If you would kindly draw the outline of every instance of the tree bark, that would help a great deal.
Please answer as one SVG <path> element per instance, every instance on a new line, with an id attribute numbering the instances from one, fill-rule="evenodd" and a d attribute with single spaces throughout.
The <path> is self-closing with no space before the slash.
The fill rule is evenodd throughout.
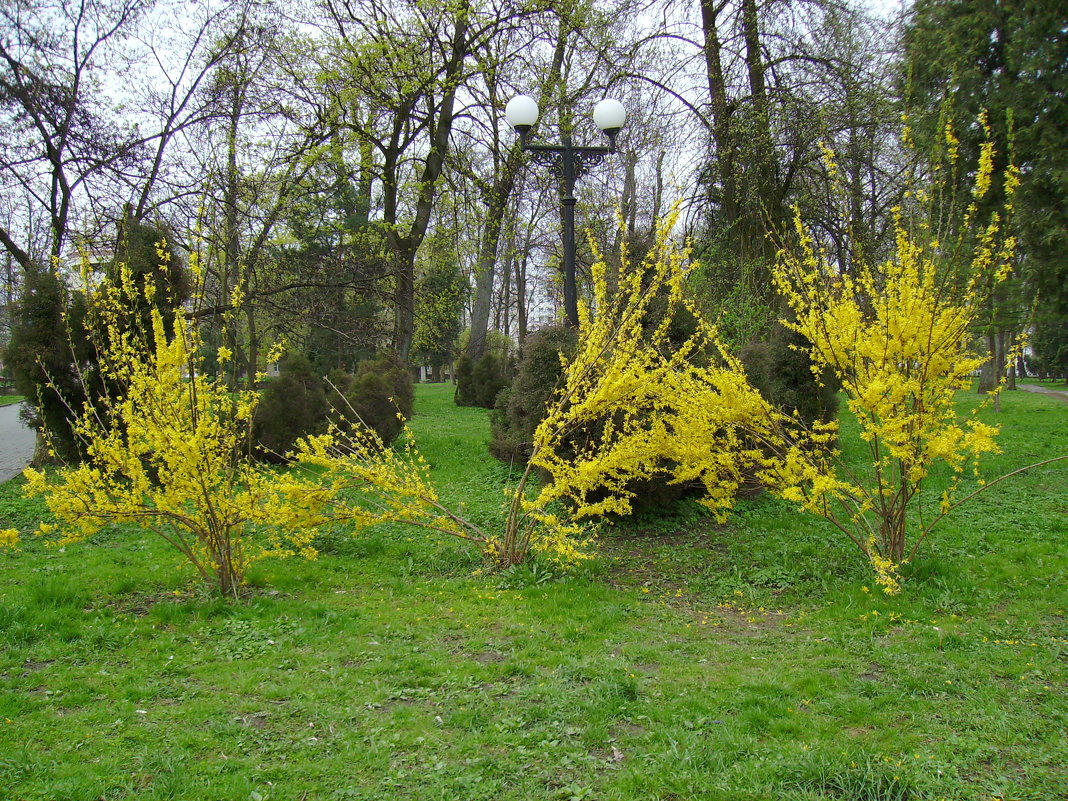
<path id="1" fill-rule="evenodd" d="M 408 360 L 414 336 L 414 316 L 415 262 L 418 249 L 424 238 L 430 222 L 437 191 L 437 184 L 443 170 L 453 123 L 456 96 L 468 51 L 469 3 L 464 0 L 457 9 L 449 57 L 442 75 L 443 97 L 436 110 L 437 118 L 432 127 L 430 148 L 419 177 L 419 189 L 415 205 L 415 215 L 406 236 L 396 239 L 397 270 L 395 291 L 394 348 L 403 360 Z"/>
<path id="2" fill-rule="evenodd" d="M 712 136 L 714 146 L 720 195 L 719 202 L 721 220 L 719 226 L 722 230 L 733 231 L 738 218 L 738 192 L 735 156 L 731 133 L 731 119 L 733 111 L 727 99 L 726 81 L 722 64 L 722 44 L 719 36 L 718 17 L 726 4 L 718 0 L 702 0 L 701 6 L 706 75 L 712 114 Z"/>
<path id="3" fill-rule="evenodd" d="M 487 192 L 488 198 L 486 217 L 480 240 L 475 280 L 475 292 L 472 304 L 470 335 L 466 353 L 474 363 L 484 354 L 487 336 L 493 285 L 495 279 L 503 218 L 507 210 L 509 200 L 514 189 L 517 174 L 521 161 L 522 153 L 517 143 L 510 153 L 501 173 Z"/>

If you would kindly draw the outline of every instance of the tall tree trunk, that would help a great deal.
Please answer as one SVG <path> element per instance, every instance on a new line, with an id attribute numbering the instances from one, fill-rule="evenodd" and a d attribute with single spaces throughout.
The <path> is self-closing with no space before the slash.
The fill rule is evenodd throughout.
<path id="1" fill-rule="evenodd" d="M 1004 355 L 1003 349 L 1004 343 L 1004 334 L 1000 331 L 989 330 L 985 336 L 989 358 L 984 364 L 981 369 L 978 386 L 978 394 L 988 394 L 996 388 L 1005 374 Z M 1000 411 L 999 397 L 995 397 L 994 404 L 995 411 Z"/>
<path id="2" fill-rule="evenodd" d="M 515 273 L 517 316 L 517 334 L 518 346 L 521 352 L 527 338 L 528 318 L 528 308 L 526 298 L 526 276 L 529 253 L 529 242 L 524 246 L 521 257 L 515 259 Z"/>
<path id="3" fill-rule="evenodd" d="M 471 361 L 475 362 L 484 355 L 492 300 L 492 292 L 496 271 L 502 224 L 515 184 L 522 157 L 522 152 L 517 142 L 510 153 L 499 176 L 487 191 L 487 208 L 485 221 L 480 238 L 475 280 L 476 285 L 472 305 L 470 334 L 466 352 Z"/>
<path id="4" fill-rule="evenodd" d="M 219 280 L 220 306 L 225 307 L 231 303 L 233 291 L 239 280 L 240 242 L 239 215 L 239 171 L 237 163 L 237 150 L 238 132 L 244 104 L 244 89 L 235 82 L 230 88 L 232 95 L 227 124 L 227 159 L 223 193 L 223 244 Z M 235 355 L 227 374 L 228 385 L 235 390 L 237 385 L 237 319 L 231 314 L 223 314 L 224 343 L 231 353 Z"/>
<path id="5" fill-rule="evenodd" d="M 706 76 L 712 113 L 712 137 L 716 152 L 715 156 L 720 195 L 718 228 L 732 234 L 738 221 L 738 181 L 736 171 L 736 158 L 731 129 L 733 109 L 728 101 L 726 83 L 722 62 L 722 44 L 719 36 L 718 17 L 726 5 L 725 0 L 701 0 L 701 7 Z"/>
<path id="6" fill-rule="evenodd" d="M 394 348 L 404 361 L 408 358 L 414 337 L 415 279 L 415 263 L 417 251 L 425 236 L 430 222 L 437 191 L 437 185 L 443 169 L 454 119 L 455 102 L 467 54 L 470 3 L 464 0 L 455 7 L 455 21 L 450 53 L 441 81 L 443 93 L 432 129 L 430 148 L 419 176 L 419 191 L 416 199 L 414 216 L 407 235 L 398 240 L 395 289 Z"/>
<path id="7" fill-rule="evenodd" d="M 766 83 L 766 70 L 761 50 L 759 24 L 756 0 L 742 0 L 742 26 L 745 43 L 745 58 L 753 111 L 749 122 L 751 129 L 746 137 L 751 155 L 751 170 L 755 178 L 747 185 L 746 242 L 752 257 L 766 264 L 772 255 L 767 234 L 780 222 L 778 190 L 776 183 L 775 157 L 770 128 L 770 111 Z"/>
<path id="8" fill-rule="evenodd" d="M 663 202 L 663 191 L 664 187 L 663 172 L 663 163 L 666 156 L 666 151 L 660 151 L 656 159 L 655 176 L 654 201 L 652 212 L 652 216 L 653 234 L 655 235 L 660 219 Z"/>
<path id="9" fill-rule="evenodd" d="M 502 324 L 500 328 L 506 337 L 510 336 L 511 299 L 512 281 L 512 264 L 514 260 L 514 235 L 509 237 L 509 246 L 504 257 L 502 300 L 501 304 L 502 312 Z"/>
<path id="10" fill-rule="evenodd" d="M 403 250 L 398 256 L 396 266 L 395 283 L 393 300 L 394 304 L 394 321 L 393 348 L 402 360 L 406 361 L 410 353 L 414 335 L 414 295 L 415 281 L 414 277 L 416 248 Z"/>

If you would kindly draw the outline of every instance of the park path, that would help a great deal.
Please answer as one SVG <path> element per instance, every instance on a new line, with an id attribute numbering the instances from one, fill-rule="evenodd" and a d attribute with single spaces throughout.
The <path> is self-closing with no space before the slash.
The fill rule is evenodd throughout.
<path id="1" fill-rule="evenodd" d="M 1068 403 L 1068 391 L 1055 390 L 1039 385 L 1018 383 L 1017 388 L 1025 391 L 1052 396 Z"/>
<path id="2" fill-rule="evenodd" d="M 19 474 L 32 458 L 35 445 L 35 432 L 24 425 L 19 418 L 20 403 L 0 407 L 0 484 Z"/>

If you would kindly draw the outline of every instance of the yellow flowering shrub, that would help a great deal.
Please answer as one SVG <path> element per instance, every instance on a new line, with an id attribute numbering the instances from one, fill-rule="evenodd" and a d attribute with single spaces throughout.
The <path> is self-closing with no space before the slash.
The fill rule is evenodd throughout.
<path id="1" fill-rule="evenodd" d="M 252 392 L 231 393 L 223 384 L 198 373 L 198 338 L 181 313 L 175 315 L 169 331 L 159 310 L 150 312 L 150 332 L 132 325 L 124 299 L 140 296 L 150 300 L 151 285 L 136 287 L 128 271 L 121 271 L 121 286 L 106 285 L 89 290 L 100 351 L 100 374 L 111 390 L 73 413 L 73 430 L 85 446 L 85 462 L 58 469 L 53 477 L 34 469 L 25 470 L 27 494 L 43 495 L 50 510 L 61 525 L 53 541 L 62 544 L 83 540 L 111 523 L 130 524 L 157 534 L 181 553 L 205 581 L 224 594 L 236 594 L 248 565 L 267 556 L 315 556 L 316 525 L 324 521 L 316 482 L 296 476 L 280 476 L 258 467 L 247 456 L 247 435 L 256 397 Z"/>
<path id="2" fill-rule="evenodd" d="M 722 348 L 715 330 L 693 309 L 689 309 L 697 324 L 693 334 L 681 343 L 668 342 L 673 315 L 686 306 L 685 284 L 690 267 L 688 251 L 670 240 L 677 213 L 672 214 L 662 223 L 654 246 L 641 264 L 633 264 L 624 244 L 617 290 L 610 291 L 606 262 L 598 252 L 593 271 L 593 307 L 581 306 L 577 353 L 564 363 L 564 377 L 534 435 L 532 456 L 511 504 L 497 558 L 503 566 L 521 561 L 530 550 L 568 561 L 584 558 L 592 541 L 591 522 L 631 512 L 634 482 L 667 472 L 672 482 L 701 481 L 705 488 L 704 503 L 720 516 L 733 505 L 737 488 L 766 456 L 747 432 L 751 429 L 766 429 L 776 414 L 747 380 L 739 364 Z M 532 469 L 543 469 L 552 479 L 532 495 L 525 491 Z"/>
<path id="3" fill-rule="evenodd" d="M 943 249 L 922 216 L 910 224 L 899 210 L 894 211 L 895 252 L 880 265 L 860 260 L 848 272 L 826 258 L 795 211 L 795 246 L 782 251 L 773 277 L 797 317 L 789 326 L 806 337 L 815 374 L 829 368 L 839 380 L 869 453 L 870 469 L 856 472 L 843 465 L 834 450 L 815 451 L 805 444 L 783 447 L 780 460 L 770 465 L 762 477 L 784 497 L 833 522 L 853 540 L 869 560 L 883 589 L 891 594 L 899 590 L 898 568 L 912 556 L 939 517 L 922 522 L 910 514 L 935 463 L 948 464 L 956 477 L 941 498 L 941 515 L 952 507 L 957 481 L 969 461 L 976 465 L 981 454 L 996 451 L 997 428 L 979 421 L 974 413 L 962 419 L 957 415 L 954 398 L 989 357 L 974 346 L 973 328 L 992 286 L 1008 277 L 1015 242 L 1006 234 L 1002 214 L 993 214 L 987 224 L 958 235 L 970 251 L 961 264 L 959 254 L 967 248 Z M 982 148 L 974 195 L 986 194 L 992 182 L 992 148 Z M 1005 178 L 1005 192 L 1010 198 L 1019 180 L 1011 168 Z M 966 209 L 965 223 L 975 222 L 975 205 Z M 956 141 L 951 128 L 945 134 L 952 150 Z"/>
<path id="4" fill-rule="evenodd" d="M 603 258 L 593 266 L 593 308 L 581 308 L 578 352 L 564 364 L 564 379 L 535 434 L 529 469 L 513 498 L 496 559 L 503 565 L 521 561 L 531 549 L 566 559 L 582 558 L 592 540 L 590 522 L 630 512 L 634 481 L 667 472 L 674 482 L 701 481 L 704 502 L 721 520 L 732 507 L 740 485 L 752 476 L 804 510 L 826 517 L 850 537 L 871 565 L 879 585 L 890 595 L 900 590 L 900 566 L 911 558 L 932 528 L 957 502 L 957 484 L 966 466 L 996 448 L 996 427 L 956 414 L 955 397 L 988 357 L 974 347 L 973 327 L 993 286 L 1008 276 L 1015 243 L 1004 231 L 1011 205 L 979 226 L 976 199 L 990 191 L 993 156 L 989 148 L 982 150 L 976 182 L 957 240 L 948 248 L 940 244 L 920 211 L 912 221 L 896 210 L 894 254 L 880 265 L 861 261 L 847 271 L 830 262 L 795 216 L 796 247 L 782 252 L 774 280 L 796 316 L 787 325 L 804 336 L 816 379 L 830 370 L 838 379 L 870 453 L 869 469 L 855 470 L 840 458 L 837 421 L 817 422 L 810 427 L 770 406 L 748 381 L 741 365 L 723 346 L 716 332 L 686 300 L 687 252 L 669 240 L 673 217 L 662 226 L 655 246 L 640 265 L 631 264 L 624 246 L 618 291 L 610 293 Z M 948 465 L 953 476 L 934 517 L 919 521 L 913 511 L 934 464 Z M 667 341 L 673 313 L 685 307 L 695 322 L 695 332 L 682 344 Z M 552 479 L 534 494 L 525 492 L 528 475 L 537 467 Z M 1009 202 L 1020 180 L 1011 167 L 1003 178 Z M 915 202 L 937 202 L 938 192 L 914 192 Z M 661 318 L 653 312 L 659 304 L 667 307 Z"/>
<path id="5" fill-rule="evenodd" d="M 673 316 L 687 304 L 683 288 L 690 268 L 688 252 L 669 239 L 677 215 L 673 214 L 661 226 L 655 247 L 640 264 L 632 264 L 624 247 L 619 283 L 614 292 L 609 287 L 607 262 L 599 256 L 593 270 L 595 294 L 591 306 L 581 306 L 578 352 L 564 364 L 563 380 L 548 403 L 546 415 L 535 432 L 527 468 L 511 495 L 502 532 L 483 531 L 444 506 L 430 482 L 428 467 L 407 433 L 404 448 L 387 449 L 371 430 L 334 431 L 299 441 L 292 456 L 298 464 L 318 470 L 322 484 L 320 497 L 330 519 L 347 522 L 357 529 L 383 522 L 408 523 L 464 539 L 477 545 L 492 569 L 518 564 L 534 553 L 560 563 L 572 563 L 591 555 L 594 525 L 609 515 L 630 512 L 634 481 L 667 471 L 673 481 L 701 481 L 706 489 L 704 502 L 721 516 L 733 504 L 738 486 L 766 464 L 766 451 L 751 433 L 758 429 L 766 438 L 778 416 L 749 384 L 738 362 L 721 347 L 715 330 L 692 309 L 696 330 L 683 344 L 668 342 Z M 536 489 L 530 480 L 541 469 L 552 479 Z"/>

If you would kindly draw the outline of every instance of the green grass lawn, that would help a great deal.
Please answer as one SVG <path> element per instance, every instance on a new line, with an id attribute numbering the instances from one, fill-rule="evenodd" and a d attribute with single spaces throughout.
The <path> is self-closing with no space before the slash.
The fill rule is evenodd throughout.
<path id="1" fill-rule="evenodd" d="M 599 560 L 568 578 L 525 567 L 498 578 L 475 575 L 479 559 L 461 544 L 403 528 L 385 528 L 358 538 L 332 531 L 317 562 L 264 562 L 253 571 L 250 598 L 236 605 L 204 597 L 173 553 L 150 536 L 118 530 L 64 550 L 29 540 L 18 554 L 0 557 L 0 799 L 637 799 L 809 800 L 1068 799 L 1068 623 L 1068 464 L 1044 467 L 997 485 L 933 534 L 898 598 L 879 595 L 859 557 L 839 533 L 765 495 L 745 502 L 727 526 L 716 526 L 686 502 L 659 516 L 645 516 L 606 532 Z M 448 385 L 418 387 L 414 430 L 445 498 L 483 525 L 498 520 L 510 469 L 486 455 L 486 413 L 453 407 Z M 1004 453 L 986 460 L 987 477 L 1068 451 L 1068 403 L 1017 391 L 1004 397 Z M 0 528 L 34 526 L 43 507 L 20 497 L 19 481 L 0 486 Z"/>
<path id="2" fill-rule="evenodd" d="M 14 395 L 0 395 L 0 407 L 4 406 L 13 405 L 23 402 L 26 399 L 22 396 Z"/>

